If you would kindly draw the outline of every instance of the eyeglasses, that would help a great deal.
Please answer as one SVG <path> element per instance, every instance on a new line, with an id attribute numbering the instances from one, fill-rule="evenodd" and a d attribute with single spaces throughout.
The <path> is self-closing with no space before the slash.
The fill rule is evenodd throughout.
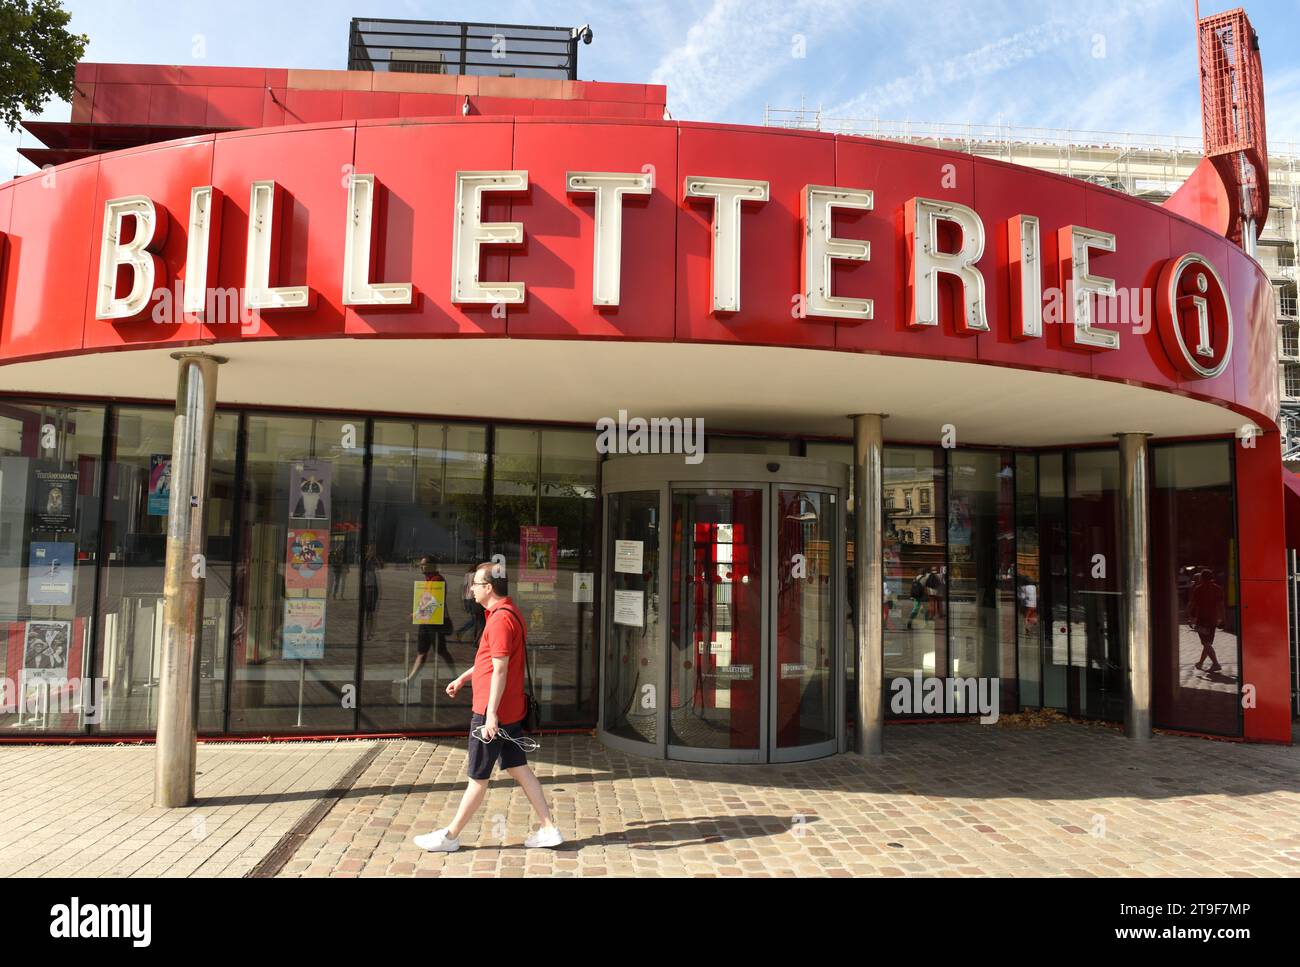
<path id="1" fill-rule="evenodd" d="M 471 582 L 471 586 L 490 586 L 492 582 L 486 582 L 474 581 L 476 582 Z"/>

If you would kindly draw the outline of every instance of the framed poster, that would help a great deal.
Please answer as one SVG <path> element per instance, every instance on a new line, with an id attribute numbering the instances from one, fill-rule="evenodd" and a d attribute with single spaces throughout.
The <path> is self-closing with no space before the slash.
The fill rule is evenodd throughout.
<path id="1" fill-rule="evenodd" d="M 73 603 L 75 551 L 75 544 L 71 542 L 46 542 L 32 541 L 29 550 L 27 603 L 31 605 L 68 605 Z"/>
<path id="2" fill-rule="evenodd" d="M 318 591 L 322 596 L 326 593 L 328 575 L 326 564 L 328 560 L 330 536 L 327 530 L 317 529 L 291 529 L 287 532 L 287 545 L 285 579 L 285 591 L 302 591 L 309 595 Z"/>
<path id="3" fill-rule="evenodd" d="M 327 461 L 296 461 L 289 465 L 288 516 L 292 520 L 327 522 L 330 516 L 332 464 Z"/>
<path id="4" fill-rule="evenodd" d="M 78 471 L 36 469 L 35 474 L 36 487 L 35 492 L 34 526 L 35 530 L 56 531 L 73 529 L 76 504 Z"/>
<path id="5" fill-rule="evenodd" d="M 323 658 L 324 648 L 326 600 L 322 598 L 286 598 L 284 602 L 284 621 L 282 633 L 282 657 L 287 660 L 310 660 Z"/>
<path id="6" fill-rule="evenodd" d="M 155 454 L 150 456 L 150 468 L 148 486 L 147 514 L 155 516 L 167 516 L 169 507 L 171 472 L 171 456 L 164 454 Z"/>
<path id="7" fill-rule="evenodd" d="M 413 619 L 412 623 L 418 625 L 444 625 L 445 619 L 446 584 L 443 580 L 414 581 Z"/>
<path id="8" fill-rule="evenodd" d="M 527 525 L 521 527 L 519 544 L 521 557 L 518 580 L 526 582 L 552 584 L 556 581 L 557 565 L 558 529 L 552 526 L 537 526 Z"/>
<path id="9" fill-rule="evenodd" d="M 42 682 L 65 682 L 67 678 L 72 624 L 68 621 L 28 621 L 25 627 L 23 669 L 25 683 Z"/>

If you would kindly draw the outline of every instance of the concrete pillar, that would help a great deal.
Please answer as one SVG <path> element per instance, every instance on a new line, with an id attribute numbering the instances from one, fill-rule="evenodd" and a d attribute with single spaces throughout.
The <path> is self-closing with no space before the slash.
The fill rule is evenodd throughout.
<path id="1" fill-rule="evenodd" d="M 858 645 L 857 712 L 855 723 L 855 752 L 864 755 L 883 755 L 884 707 L 883 657 L 883 585 L 884 575 L 882 555 L 883 414 L 859 414 L 851 416 L 854 426 L 855 586 L 850 592 L 855 595 L 856 630 Z"/>
<path id="2" fill-rule="evenodd" d="M 1126 655 L 1128 688 L 1125 704 L 1125 734 L 1138 742 L 1150 741 L 1152 733 L 1152 642 L 1150 629 L 1149 554 L 1149 491 L 1147 433 L 1127 432 L 1118 434 L 1120 462 L 1120 495 L 1119 508 L 1122 567 L 1121 630 L 1121 645 Z"/>
<path id="3" fill-rule="evenodd" d="M 178 352 L 171 356 L 179 361 L 178 385 L 171 456 L 171 481 L 164 579 L 162 656 L 158 695 L 154 805 L 162 807 L 187 807 L 194 799 L 197 725 L 196 701 L 198 664 L 197 650 L 201 642 L 206 565 L 205 553 L 208 487 L 213 434 L 217 367 L 224 359 L 197 352 Z"/>

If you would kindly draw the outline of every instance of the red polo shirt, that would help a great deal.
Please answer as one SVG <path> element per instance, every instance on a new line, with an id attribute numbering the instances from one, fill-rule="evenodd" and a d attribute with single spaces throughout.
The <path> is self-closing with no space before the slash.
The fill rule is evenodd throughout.
<path id="1" fill-rule="evenodd" d="M 501 599 L 487 611 L 486 622 L 475 658 L 471 682 L 473 697 L 473 712 L 486 716 L 493 672 L 492 660 L 494 658 L 508 658 L 506 685 L 497 709 L 498 721 L 504 725 L 516 723 L 526 716 L 526 704 L 524 694 L 525 670 L 525 630 L 509 596 Z"/>

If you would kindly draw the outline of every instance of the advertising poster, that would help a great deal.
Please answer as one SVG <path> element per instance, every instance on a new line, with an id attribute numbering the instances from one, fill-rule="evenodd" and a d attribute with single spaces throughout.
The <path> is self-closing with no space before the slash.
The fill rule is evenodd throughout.
<path id="1" fill-rule="evenodd" d="M 73 529 L 76 503 L 78 471 L 68 471 L 37 469 L 35 473 L 36 489 L 35 496 L 36 500 L 34 528 L 38 530 L 55 531 Z"/>
<path id="2" fill-rule="evenodd" d="M 443 625 L 445 621 L 446 582 L 437 580 L 414 582 L 413 625 Z"/>
<path id="3" fill-rule="evenodd" d="M 527 525 L 520 528 L 520 547 L 521 559 L 519 580 L 525 582 L 554 584 L 556 580 L 557 568 L 558 530 L 552 526 L 535 526 Z"/>
<path id="4" fill-rule="evenodd" d="M 75 544 L 71 542 L 34 542 L 30 544 L 29 554 L 27 603 L 31 605 L 68 605 L 73 602 L 75 550 Z"/>
<path id="5" fill-rule="evenodd" d="M 25 628 L 25 640 L 23 664 L 23 674 L 25 683 L 44 682 L 63 682 L 67 680 L 72 624 L 67 621 L 27 621 Z"/>
<path id="6" fill-rule="evenodd" d="M 328 575 L 326 565 L 328 559 L 330 535 L 327 530 L 315 529 L 292 529 L 288 530 L 285 581 L 286 591 L 299 591 L 311 595 L 318 591 L 322 597 L 326 593 Z"/>
<path id="7" fill-rule="evenodd" d="M 284 602 L 283 646 L 282 657 L 287 660 L 310 660 L 323 658 L 324 649 L 326 601 L 322 598 L 286 598 Z"/>
<path id="8" fill-rule="evenodd" d="M 150 470 L 148 484 L 147 514 L 155 516 L 167 516 L 169 507 L 171 472 L 171 457 L 165 454 L 155 454 L 150 456 Z"/>
<path id="9" fill-rule="evenodd" d="M 290 474 L 288 495 L 289 505 L 288 515 L 291 520 L 325 522 L 330 518 L 332 464 L 327 461 L 298 461 L 290 464 L 289 469 Z"/>
<path id="10" fill-rule="evenodd" d="M 614 572 L 619 573 L 641 574 L 643 569 L 643 542 L 634 540 L 615 540 L 615 553 Z"/>

